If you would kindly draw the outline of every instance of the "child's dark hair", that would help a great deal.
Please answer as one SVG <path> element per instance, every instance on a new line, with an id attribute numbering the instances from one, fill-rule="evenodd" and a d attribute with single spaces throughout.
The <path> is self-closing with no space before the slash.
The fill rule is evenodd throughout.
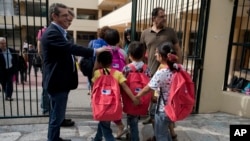
<path id="1" fill-rule="evenodd" d="M 138 41 L 134 41 L 130 43 L 128 47 L 128 54 L 132 56 L 134 59 L 138 60 L 143 58 L 145 53 L 145 45 L 142 43 Z"/>
<path id="2" fill-rule="evenodd" d="M 110 29 L 110 27 L 109 26 L 105 26 L 101 28 L 98 33 L 98 36 L 103 39 L 105 35 L 106 30 Z"/>
<path id="3" fill-rule="evenodd" d="M 108 43 L 106 44 L 110 45 L 114 46 L 118 44 L 120 40 L 119 32 L 115 29 L 109 28 L 111 29 L 107 29 L 105 32 L 104 38 L 103 39 Z"/>
<path id="4" fill-rule="evenodd" d="M 112 53 L 109 51 L 104 51 L 100 53 L 97 58 L 97 62 L 101 64 L 102 66 L 102 67 L 106 68 L 110 66 L 112 63 Z"/>
<path id="5" fill-rule="evenodd" d="M 165 42 L 163 43 L 159 46 L 158 46 L 157 50 L 158 48 L 158 53 L 161 55 L 162 59 L 166 61 L 168 66 L 169 66 L 169 67 L 171 71 L 175 70 L 174 66 L 172 65 L 177 62 L 177 59 L 171 60 L 170 62 L 168 55 L 170 54 L 168 53 L 176 55 L 176 53 L 174 49 L 173 48 L 173 44 L 170 42 Z"/>

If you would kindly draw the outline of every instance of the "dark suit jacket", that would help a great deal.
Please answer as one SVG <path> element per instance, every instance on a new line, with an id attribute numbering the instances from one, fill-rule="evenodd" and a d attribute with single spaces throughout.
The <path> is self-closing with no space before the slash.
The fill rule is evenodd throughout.
<path id="1" fill-rule="evenodd" d="M 11 71 L 11 74 L 15 74 L 17 72 L 18 68 L 18 54 L 14 49 L 10 48 L 8 48 L 12 55 L 12 59 L 11 62 L 12 60 L 12 65 L 13 65 L 11 69 L 8 71 Z M 5 73 L 6 69 L 6 64 L 5 59 L 3 55 L 1 48 L 0 51 L 0 82 L 2 77 L 3 79 L 5 74 L 6 75 Z"/>
<path id="2" fill-rule="evenodd" d="M 88 57 L 93 56 L 94 53 L 93 50 L 86 47 L 80 46 L 74 44 L 70 41 L 66 40 L 56 25 L 50 24 L 50 25 L 46 30 L 43 35 L 41 41 L 43 56 L 43 68 L 44 66 L 43 73 L 43 88 L 49 92 L 51 94 L 55 93 L 56 92 L 62 92 L 69 91 L 69 90 L 77 88 L 78 84 L 78 78 L 77 71 L 75 63 L 73 63 L 72 55 Z"/>

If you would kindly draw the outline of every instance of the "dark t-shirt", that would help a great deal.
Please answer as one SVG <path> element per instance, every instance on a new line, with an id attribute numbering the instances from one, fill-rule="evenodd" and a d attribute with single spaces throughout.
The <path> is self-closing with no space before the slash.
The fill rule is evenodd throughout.
<path id="1" fill-rule="evenodd" d="M 36 53 L 37 53 L 35 49 L 29 49 L 28 52 L 28 59 L 29 63 L 32 63 L 33 61 L 34 56 L 35 58 Z"/>
<path id="2" fill-rule="evenodd" d="M 152 30 L 152 28 L 149 28 L 143 31 L 141 36 L 140 40 L 143 44 L 144 42 L 146 46 L 147 47 L 146 52 L 148 59 L 148 66 L 151 72 L 151 77 L 157 71 L 159 64 L 155 57 L 155 52 L 156 48 L 162 44 L 163 43 L 168 41 L 173 43 L 174 44 L 178 43 L 178 39 L 176 34 L 174 30 L 172 28 L 166 27 L 157 33 Z"/>

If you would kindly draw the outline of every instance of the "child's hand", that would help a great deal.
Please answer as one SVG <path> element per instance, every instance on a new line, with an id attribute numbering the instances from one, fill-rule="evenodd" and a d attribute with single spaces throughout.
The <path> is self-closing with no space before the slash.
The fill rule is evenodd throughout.
<path id="1" fill-rule="evenodd" d="M 140 103 L 140 102 L 139 98 L 134 97 L 132 101 L 133 101 L 134 105 L 139 105 Z"/>
<path id="2" fill-rule="evenodd" d="M 135 97 L 136 99 L 140 99 L 140 96 L 136 95 Z"/>

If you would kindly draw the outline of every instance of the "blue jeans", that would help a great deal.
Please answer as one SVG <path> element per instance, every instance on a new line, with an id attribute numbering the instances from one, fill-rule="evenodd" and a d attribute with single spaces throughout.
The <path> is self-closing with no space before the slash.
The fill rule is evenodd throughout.
<path id="1" fill-rule="evenodd" d="M 131 140 L 129 141 L 140 141 L 139 136 L 138 122 L 139 118 L 138 116 L 128 115 L 127 116 L 127 122 L 130 128 L 130 132 Z"/>
<path id="2" fill-rule="evenodd" d="M 63 121 L 65 117 L 65 115 L 67 103 L 69 91 L 65 92 L 53 93 L 48 93 L 51 101 L 51 108 L 49 120 L 48 135 L 48 141 L 57 141 L 59 140 L 60 132 L 60 126 Z"/>
<path id="3" fill-rule="evenodd" d="M 44 114 L 48 113 L 50 110 L 50 99 L 48 94 L 46 90 L 44 89 L 43 89 L 41 97 L 41 106 L 40 104 L 42 111 L 43 115 Z"/>
<path id="4" fill-rule="evenodd" d="M 108 141 L 115 141 L 115 139 L 112 133 L 112 129 L 110 128 L 111 122 L 109 121 L 101 121 L 98 123 L 98 127 L 96 135 L 94 139 L 94 141 L 102 141 L 102 137 L 104 136 L 105 140 Z"/>
<path id="5" fill-rule="evenodd" d="M 155 129 L 154 133 L 157 141 L 172 141 L 172 140 L 169 129 L 169 125 L 171 122 L 171 120 L 166 116 L 165 112 L 156 112 L 155 115 L 155 124 L 154 131 Z"/>

